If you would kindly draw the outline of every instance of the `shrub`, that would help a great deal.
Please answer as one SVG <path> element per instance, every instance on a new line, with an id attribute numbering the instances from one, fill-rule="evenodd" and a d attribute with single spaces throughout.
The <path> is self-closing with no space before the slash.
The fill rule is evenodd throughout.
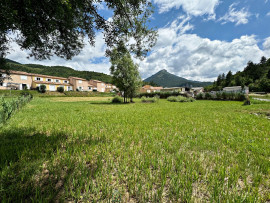
<path id="1" fill-rule="evenodd" d="M 32 98 L 33 98 L 33 94 L 29 92 L 31 91 L 28 90 L 24 90 L 20 92 L 21 97 L 22 96 L 26 96 L 24 97 L 29 96 Z"/>
<path id="2" fill-rule="evenodd" d="M 122 103 L 123 101 L 122 97 L 118 96 L 116 96 L 112 99 L 112 103 Z"/>
<path id="3" fill-rule="evenodd" d="M 178 102 L 177 97 L 173 96 L 171 96 L 167 98 L 168 101 L 173 102 Z"/>
<path id="4" fill-rule="evenodd" d="M 217 100 L 221 100 L 222 98 L 222 94 L 219 92 L 216 93 L 216 98 Z"/>
<path id="5" fill-rule="evenodd" d="M 172 96 L 170 98 L 169 96 L 167 100 L 171 102 L 193 102 L 196 100 L 194 98 L 190 97 L 176 96 L 178 97 Z"/>
<path id="6" fill-rule="evenodd" d="M 43 84 L 39 86 L 39 92 L 44 93 L 46 92 L 46 85 L 43 85 Z"/>
<path id="7" fill-rule="evenodd" d="M 57 91 L 61 93 L 65 92 L 64 91 L 64 87 L 57 87 Z"/>
<path id="8" fill-rule="evenodd" d="M 210 100 L 213 98 L 211 94 L 207 92 L 206 94 L 205 92 L 205 99 Z"/>
<path id="9" fill-rule="evenodd" d="M 187 102 L 188 100 L 188 98 L 186 97 L 180 96 L 178 96 L 176 97 L 178 102 Z"/>
<path id="10" fill-rule="evenodd" d="M 141 102 L 146 103 L 155 103 L 159 101 L 159 97 L 155 96 L 151 98 L 147 98 L 144 96 L 141 98 Z"/>
<path id="11" fill-rule="evenodd" d="M 0 124 L 5 122 L 5 121 L 9 119 L 14 112 L 19 109 L 32 99 L 32 95 L 24 95 L 14 99 L 7 101 L 2 97 L 0 103 Z"/>
<path id="12" fill-rule="evenodd" d="M 196 97 L 197 100 L 202 100 L 204 98 L 202 93 L 199 93 Z"/>
<path id="13" fill-rule="evenodd" d="M 248 95 L 245 99 L 244 104 L 245 105 L 251 105 L 250 99 Z"/>
<path id="14" fill-rule="evenodd" d="M 171 96 L 177 96 L 181 95 L 184 96 L 184 94 L 180 92 L 157 92 L 153 93 L 141 93 L 137 95 L 137 97 L 142 98 L 143 96 L 149 98 L 147 97 L 152 97 L 157 96 L 162 99 L 166 99 Z"/>

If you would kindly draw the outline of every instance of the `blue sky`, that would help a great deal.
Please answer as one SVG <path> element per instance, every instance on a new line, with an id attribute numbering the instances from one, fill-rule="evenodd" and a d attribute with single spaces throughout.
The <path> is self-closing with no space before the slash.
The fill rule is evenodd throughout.
<path id="1" fill-rule="evenodd" d="M 224 0 L 152 0 L 155 7 L 155 11 L 151 18 L 150 26 L 157 27 L 159 35 L 156 45 L 147 58 L 142 61 L 134 59 L 140 66 L 140 73 L 143 78 L 150 76 L 160 70 L 165 69 L 179 76 L 195 80 L 208 81 L 212 81 L 220 74 L 224 72 L 243 70 L 248 61 L 258 62 L 262 56 L 270 57 L 270 0 L 238 0 L 240 1 Z M 36 61 L 33 59 L 26 59 L 27 55 L 27 51 L 21 51 L 16 44 L 12 44 L 13 51 L 7 57 L 22 63 L 37 63 L 47 65 L 63 65 L 71 67 L 78 70 L 85 70 L 103 72 L 109 74 L 109 69 L 110 65 L 109 60 L 104 57 L 105 47 L 102 34 L 98 32 L 95 48 L 87 44 L 81 53 L 70 61 L 54 57 L 49 61 Z M 100 12 L 109 18 L 111 12 L 104 8 Z"/>

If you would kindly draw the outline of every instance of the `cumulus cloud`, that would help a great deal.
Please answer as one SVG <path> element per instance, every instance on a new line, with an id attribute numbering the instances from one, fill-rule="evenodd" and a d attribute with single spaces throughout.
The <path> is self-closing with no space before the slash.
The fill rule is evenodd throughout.
<path id="1" fill-rule="evenodd" d="M 219 0 L 154 0 L 154 4 L 155 2 L 159 7 L 159 12 L 161 13 L 166 12 L 173 8 L 179 9 L 178 8 L 182 7 L 183 10 L 188 14 L 196 16 L 199 16 L 207 14 L 208 15 L 215 16 L 215 9 L 218 4 L 219 4 Z"/>
<path id="2" fill-rule="evenodd" d="M 222 22 L 222 24 L 227 24 L 225 23 L 231 22 L 236 24 L 236 26 L 243 24 L 247 24 L 249 21 L 249 17 L 251 17 L 251 13 L 249 12 L 247 8 L 243 8 L 240 10 L 236 10 L 235 6 L 238 4 L 232 3 L 234 4 L 230 5 L 229 10 L 223 17 L 219 18 L 219 20 L 217 20 Z"/>
<path id="3" fill-rule="evenodd" d="M 267 54 L 265 55 L 270 55 L 270 37 L 269 37 L 265 39 L 263 44 L 264 52 Z"/>
<path id="4" fill-rule="evenodd" d="M 77 70 L 83 70 L 100 72 L 107 73 L 108 75 L 110 64 L 108 58 L 104 58 L 106 48 L 102 33 L 98 33 L 96 37 L 96 42 L 94 47 L 89 45 L 89 44 L 86 38 L 85 41 L 85 46 L 79 55 L 75 56 L 72 60 L 67 60 L 60 58 L 56 56 L 51 57 L 51 60 L 48 60 L 38 61 L 32 58 L 28 59 L 27 60 L 27 56 L 29 56 L 29 52 L 24 50 L 21 50 L 19 46 L 14 42 L 11 43 L 12 51 L 11 49 L 10 54 L 7 55 L 7 58 L 11 59 L 24 64 L 30 63 L 34 63 L 39 64 L 50 66 L 54 66 L 58 65 L 70 67 Z"/>
<path id="5" fill-rule="evenodd" d="M 141 71 L 143 78 L 146 78 L 160 70 L 165 69 L 172 73 L 182 77 L 194 80 L 208 81 L 212 81 L 216 79 L 217 75 L 228 72 L 230 70 L 234 72 L 241 70 L 241 72 L 249 60 L 252 60 L 257 63 L 263 55 L 269 57 L 270 53 L 260 49 L 257 44 L 259 44 L 254 35 L 241 37 L 228 42 L 227 41 L 213 40 L 201 37 L 195 34 L 188 34 L 184 32 L 187 26 L 193 26 L 188 24 L 188 17 L 178 21 L 180 22 L 175 21 L 170 25 L 164 28 L 159 29 L 159 39 L 150 56 L 143 61 L 139 62 Z M 265 49 L 270 43 L 270 38 L 265 41 Z"/>

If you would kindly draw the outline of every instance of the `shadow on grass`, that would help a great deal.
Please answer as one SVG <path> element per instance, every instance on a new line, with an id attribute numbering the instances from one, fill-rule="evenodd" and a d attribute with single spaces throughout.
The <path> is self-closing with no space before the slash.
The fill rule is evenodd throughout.
<path id="1" fill-rule="evenodd" d="M 75 168 L 77 163 L 71 160 L 67 160 L 61 157 L 61 153 L 65 153 L 63 146 L 75 149 L 83 142 L 88 145 L 95 145 L 105 140 L 99 139 L 94 140 L 90 137 L 89 139 L 79 139 L 70 144 L 66 143 L 67 135 L 63 132 L 50 133 L 50 135 L 43 133 L 37 133 L 34 128 L 16 128 L 14 129 L 2 130 L 0 137 L 0 202 L 31 202 L 47 202 L 62 201 L 66 198 L 66 194 L 70 191 L 70 179 L 77 174 L 82 172 Z M 82 166 L 80 170 L 89 172 L 88 176 L 95 176 L 97 168 L 95 164 Z M 69 156 L 73 156 L 72 152 Z"/>
<path id="2" fill-rule="evenodd" d="M 135 102 L 131 103 L 132 102 L 128 103 L 116 103 L 108 102 L 104 101 L 106 102 L 102 101 L 92 101 L 94 102 L 90 102 L 90 104 L 101 105 L 122 105 L 135 104 Z"/>

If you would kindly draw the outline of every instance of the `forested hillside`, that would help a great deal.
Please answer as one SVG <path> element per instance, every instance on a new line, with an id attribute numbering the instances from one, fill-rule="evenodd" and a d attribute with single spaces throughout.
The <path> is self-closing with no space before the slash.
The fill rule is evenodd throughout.
<path id="1" fill-rule="evenodd" d="M 62 66 L 48 66 L 33 64 L 20 64 L 17 62 L 9 60 L 7 60 L 10 70 L 22 71 L 30 73 L 33 73 L 47 75 L 62 77 L 66 77 L 66 78 L 70 76 L 83 78 L 88 80 L 93 79 L 102 81 L 107 83 L 111 83 L 111 76 L 103 73 L 100 73 L 92 71 L 78 71 L 68 67 Z"/>
<path id="2" fill-rule="evenodd" d="M 213 85 L 206 87 L 206 90 L 210 91 L 213 90 L 220 90 L 225 87 L 234 86 L 248 86 L 251 92 L 270 92 L 270 57 L 268 60 L 264 57 L 262 57 L 260 61 L 261 62 L 257 64 L 250 61 L 249 61 L 247 65 L 243 71 L 238 71 L 234 76 L 230 70 L 226 75 L 224 73 L 218 76 L 216 81 L 215 81 Z"/>

